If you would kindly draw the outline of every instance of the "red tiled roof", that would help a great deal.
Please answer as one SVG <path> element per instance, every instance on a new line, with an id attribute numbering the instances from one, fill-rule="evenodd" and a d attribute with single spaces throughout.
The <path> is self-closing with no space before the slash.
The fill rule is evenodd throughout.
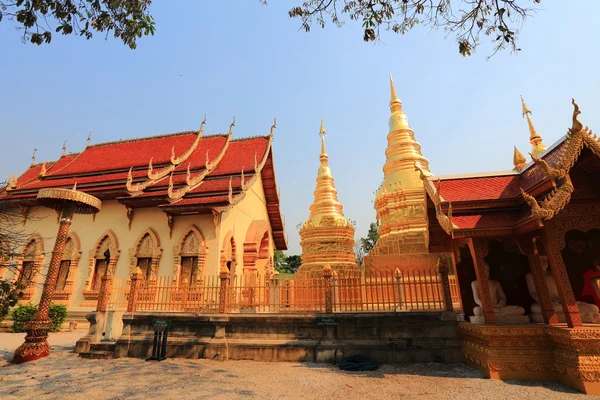
<path id="1" fill-rule="evenodd" d="M 514 198 L 520 196 L 519 175 L 509 175 L 507 176 L 500 176 L 478 177 L 461 178 L 445 179 L 440 181 L 440 187 L 439 192 L 443 199 L 448 202 L 467 201 L 504 199 Z M 433 184 L 437 187 L 437 181 Z M 432 180 L 436 179 L 433 176 Z"/>
<path id="2" fill-rule="evenodd" d="M 510 227 L 514 226 L 518 219 L 518 214 L 509 212 L 502 212 L 500 213 L 494 213 L 470 215 L 452 216 L 452 222 L 458 229 L 484 229 Z"/>
<path id="3" fill-rule="evenodd" d="M 175 134 L 101 144 L 87 147 L 81 153 L 67 155 L 52 163 L 46 163 L 46 175 L 39 179 L 42 163 L 31 167 L 17 179 L 17 189 L 0 193 L 0 201 L 33 201 L 39 189 L 47 187 L 72 187 L 76 182 L 80 190 L 91 193 L 104 199 L 114 199 L 133 204 L 137 201 L 138 208 L 160 204 L 160 199 L 146 200 L 151 197 L 162 197 L 167 201 L 168 176 L 148 187 L 141 196 L 121 197 L 127 193 L 126 184 L 129 169 L 133 167 L 132 175 L 134 183 L 144 181 L 147 175 L 147 167 L 151 157 L 155 174 L 166 166 L 170 165 L 171 149 L 175 145 L 175 155 L 179 157 L 187 151 L 197 137 L 195 132 L 184 132 Z M 207 151 L 210 162 L 214 162 L 230 140 L 227 149 L 215 168 L 198 187 L 191 191 L 180 201 L 162 206 L 171 209 L 181 206 L 203 206 L 210 209 L 211 204 L 219 204 L 228 203 L 229 179 L 235 192 L 239 192 L 241 185 L 240 175 L 243 169 L 247 181 L 251 177 L 256 163 L 260 163 L 264 157 L 268 156 L 262 176 L 268 212 L 277 249 L 287 249 L 279 205 L 279 198 L 273 190 L 275 186 L 272 156 L 269 145 L 270 141 L 269 137 L 257 137 L 245 139 L 231 140 L 225 135 L 204 136 L 199 142 L 197 147 L 188 158 L 176 168 L 173 174 L 173 182 L 176 189 L 185 183 L 187 169 L 189 164 L 192 178 L 204 170 Z"/>

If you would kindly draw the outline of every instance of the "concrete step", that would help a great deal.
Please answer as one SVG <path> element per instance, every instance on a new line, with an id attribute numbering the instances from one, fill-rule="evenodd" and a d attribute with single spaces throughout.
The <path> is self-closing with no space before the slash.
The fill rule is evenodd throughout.
<path id="1" fill-rule="evenodd" d="M 79 353 L 79 356 L 83 358 L 92 359 L 112 359 L 113 357 L 113 351 L 109 351 L 89 350 L 91 351 L 83 352 Z"/>
<path id="2" fill-rule="evenodd" d="M 90 345 L 90 351 L 105 351 L 114 352 L 115 346 L 115 342 L 102 342 L 98 343 L 94 343 Z"/>

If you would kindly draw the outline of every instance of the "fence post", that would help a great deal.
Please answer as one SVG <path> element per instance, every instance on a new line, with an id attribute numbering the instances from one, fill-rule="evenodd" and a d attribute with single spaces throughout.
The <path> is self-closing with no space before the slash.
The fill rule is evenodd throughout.
<path id="1" fill-rule="evenodd" d="M 449 272 L 449 269 L 444 260 L 440 257 L 438 261 L 438 271 L 440 276 L 443 295 L 444 307 L 446 311 L 453 311 L 453 306 L 450 288 L 448 276 Z"/>
<path id="2" fill-rule="evenodd" d="M 333 313 L 333 302 L 332 283 L 332 279 L 333 271 L 330 265 L 326 263 L 323 268 L 324 289 L 325 291 L 325 308 L 326 313 Z"/>
<path id="3" fill-rule="evenodd" d="M 136 308 L 136 305 L 138 294 L 139 289 L 142 282 L 142 270 L 138 267 L 131 273 L 131 283 L 130 290 L 127 307 L 127 312 L 135 312 Z"/>
<path id="4" fill-rule="evenodd" d="M 108 268 L 107 268 L 106 272 L 101 279 L 101 283 L 97 305 L 96 311 L 101 312 L 106 312 L 108 309 L 108 305 L 111 296 L 113 283 L 113 277 Z"/>
<path id="5" fill-rule="evenodd" d="M 402 276 L 401 272 L 397 267 L 395 270 L 394 276 L 396 281 L 398 293 L 398 304 L 402 309 L 403 297 L 403 286 L 401 280 L 402 280 Z"/>
<path id="6" fill-rule="evenodd" d="M 220 280 L 219 299 L 219 313 L 226 313 L 227 305 L 227 297 L 229 278 L 229 271 L 226 269 L 221 269 L 219 276 Z"/>

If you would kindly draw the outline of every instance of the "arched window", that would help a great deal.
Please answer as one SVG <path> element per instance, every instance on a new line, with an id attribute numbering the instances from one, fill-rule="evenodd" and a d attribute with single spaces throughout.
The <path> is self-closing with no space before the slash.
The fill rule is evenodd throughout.
<path id="1" fill-rule="evenodd" d="M 236 258 L 236 244 L 231 232 L 226 235 L 221 252 L 221 269 L 227 269 L 230 273 L 233 278 L 234 274 L 235 276 L 237 263 Z"/>
<path id="2" fill-rule="evenodd" d="M 136 242 L 136 247 L 131 249 L 130 250 L 130 274 L 138 266 L 142 272 L 142 275 L 146 281 L 153 281 L 157 277 L 160 258 L 162 254 L 162 250 L 159 239 L 155 232 L 151 229 L 148 229 L 142 233 Z"/>
<path id="3" fill-rule="evenodd" d="M 83 292 L 85 300 L 95 301 L 98 299 L 102 278 L 106 273 L 114 274 L 120 253 L 118 246 L 118 241 L 116 235 L 110 230 L 102 235 L 90 251 L 89 256 L 89 261 L 88 274 L 86 282 L 86 288 Z"/>
<path id="4" fill-rule="evenodd" d="M 186 284 L 190 286 L 199 282 L 204 273 L 204 268 L 207 251 L 204 237 L 201 231 L 193 225 L 188 231 L 183 234 L 180 240 L 179 245 L 174 247 L 174 272 L 173 279 L 178 285 L 182 285 Z"/>
<path id="5" fill-rule="evenodd" d="M 77 236 L 75 233 L 71 233 L 66 242 L 57 277 L 57 282 L 55 291 L 53 295 L 53 299 L 58 300 L 68 300 L 72 292 L 74 275 L 80 259 L 81 253 L 79 250 L 79 241 Z"/>
<path id="6" fill-rule="evenodd" d="M 23 289 L 22 300 L 28 300 L 32 298 L 35 288 L 34 284 L 37 273 L 39 272 L 44 259 L 43 244 L 43 239 L 38 235 L 34 235 L 27 243 L 17 261 L 17 273 L 14 278 L 16 282 Z"/>

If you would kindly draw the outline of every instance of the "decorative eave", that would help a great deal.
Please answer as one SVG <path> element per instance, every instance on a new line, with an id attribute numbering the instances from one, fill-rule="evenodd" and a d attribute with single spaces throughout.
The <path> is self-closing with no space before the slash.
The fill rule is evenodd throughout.
<path id="1" fill-rule="evenodd" d="M 569 176 L 570 171 L 579 157 L 584 146 L 588 148 L 595 156 L 600 157 L 600 142 L 588 127 L 583 127 L 577 116 L 581 113 L 573 98 L 572 103 L 574 107 L 572 127 L 569 130 L 563 146 L 560 150 L 556 161 L 552 165 L 544 160 L 532 156 L 534 163 L 542 168 L 547 178 L 554 182 L 555 186 L 540 203 L 531 195 L 522 190 L 522 196 L 531 208 L 532 217 L 538 220 L 549 220 L 561 211 L 570 201 L 574 189 Z"/>
<path id="2" fill-rule="evenodd" d="M 437 180 L 438 186 L 434 186 L 432 181 L 428 179 L 423 169 L 421 169 L 415 162 L 415 169 L 420 172 L 420 176 L 424 184 L 426 192 L 434 205 L 437 219 L 440 226 L 446 233 L 452 237 L 454 236 L 454 231 L 457 227 L 452 222 L 452 204 L 449 202 L 447 207 L 448 213 L 445 214 L 441 204 L 445 202 L 440 193 L 441 185 L 440 179 Z"/>

